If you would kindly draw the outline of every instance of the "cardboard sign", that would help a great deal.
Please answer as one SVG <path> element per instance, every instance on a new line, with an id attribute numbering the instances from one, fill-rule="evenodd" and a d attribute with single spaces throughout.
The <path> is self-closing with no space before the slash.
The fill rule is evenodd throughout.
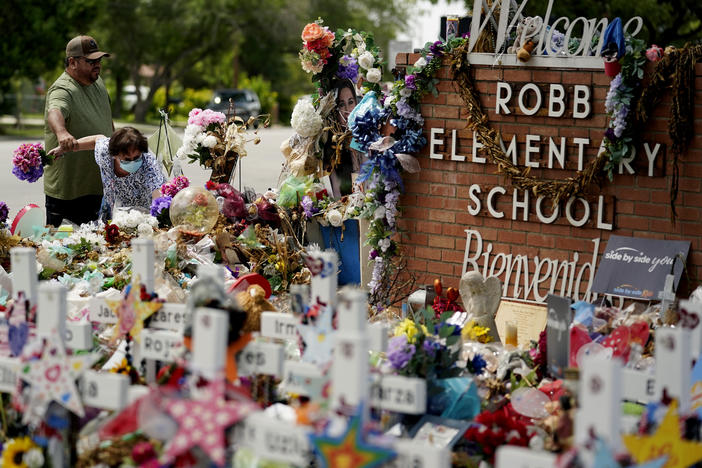
<path id="1" fill-rule="evenodd" d="M 266 460 L 282 462 L 300 466 L 308 466 L 312 456 L 307 430 L 303 427 L 269 417 L 262 412 L 258 412 L 248 416 L 245 420 L 242 443 L 253 449 L 259 457 Z"/>
<path id="2" fill-rule="evenodd" d="M 18 358 L 0 357 L 0 392 L 7 393 L 14 393 L 16 389 L 17 385 L 20 363 Z"/>
<path id="3" fill-rule="evenodd" d="M 565 369 L 569 363 L 569 347 L 570 335 L 569 330 L 573 314 L 570 305 L 570 299 L 554 295 L 549 294 L 547 301 L 548 314 L 546 327 L 547 333 L 547 362 L 549 369 L 557 375 L 562 376 Z"/>
<path id="4" fill-rule="evenodd" d="M 372 407 L 392 411 L 408 414 L 422 414 L 426 412 L 426 408 L 427 392 L 425 379 L 400 376 L 387 376 L 373 375 L 370 393 L 370 403 Z"/>
<path id="5" fill-rule="evenodd" d="M 532 450 L 528 448 L 509 445 L 502 445 L 497 448 L 496 457 L 495 468 L 512 468 L 516 467 L 523 468 L 551 468 L 555 466 L 556 460 L 556 454 L 549 452 Z"/>
<path id="6" fill-rule="evenodd" d="M 96 297 L 91 297 L 88 303 L 89 313 L 89 318 L 91 322 L 110 324 L 115 324 L 118 322 L 118 318 L 112 311 L 104 299 Z"/>
<path id="7" fill-rule="evenodd" d="M 187 322 L 190 314 L 185 304 L 171 303 L 164 303 L 162 307 L 150 317 L 149 328 L 177 331 L 182 333 L 185 328 Z"/>
<path id="8" fill-rule="evenodd" d="M 87 322 L 75 322 L 67 321 L 65 324 L 64 341 L 67 348 L 74 350 L 89 350 L 93 348 L 93 344 L 92 325 Z"/>
<path id="9" fill-rule="evenodd" d="M 511 322 L 517 325 L 517 331 L 518 346 L 529 346 L 530 341 L 538 341 L 540 333 L 546 328 L 547 318 L 547 306 L 513 301 L 501 300 L 495 319 L 497 330 L 500 340 L 504 343 L 506 339 L 506 323 Z"/>
<path id="10" fill-rule="evenodd" d="M 282 346 L 272 343 L 263 343 L 251 342 L 245 347 L 237 357 L 237 367 L 239 376 L 248 376 L 258 374 L 272 375 L 278 377 L 283 376 L 283 371 L 284 351 Z"/>
<path id="11" fill-rule="evenodd" d="M 314 401 L 322 397 L 322 391 L 326 381 L 322 373 L 315 364 L 304 362 L 291 361 L 287 360 L 284 363 L 284 377 L 283 382 L 285 390 L 289 393 L 294 393 L 308 397 Z"/>
<path id="12" fill-rule="evenodd" d="M 298 321 L 293 315 L 285 313 L 265 311 L 261 315 L 261 336 L 280 339 L 297 341 L 298 337 L 297 329 Z"/>
<path id="13" fill-rule="evenodd" d="M 438 447 L 408 439 L 400 439 L 395 444 L 394 449 L 397 453 L 397 457 L 391 462 L 385 465 L 388 468 L 448 468 L 451 466 L 451 451 L 449 447 Z"/>
<path id="14" fill-rule="evenodd" d="M 152 359 L 167 362 L 172 362 L 181 354 L 184 348 L 183 336 L 176 332 L 165 330 L 154 330 L 146 328 L 142 330 L 141 335 L 140 353 L 142 358 L 147 359 Z"/>
<path id="15" fill-rule="evenodd" d="M 592 288 L 595 292 L 639 299 L 654 299 L 658 297 L 658 292 L 664 290 L 666 276 L 672 272 L 675 276 L 674 285 L 674 290 L 677 289 L 690 247 L 690 241 L 683 241 L 648 239 L 611 235 L 597 270 Z"/>
<path id="16" fill-rule="evenodd" d="M 115 373 L 102 373 L 91 370 L 86 370 L 83 374 L 80 381 L 80 388 L 84 404 L 97 408 L 112 410 L 118 410 L 126 407 L 130 381 L 129 376 Z"/>

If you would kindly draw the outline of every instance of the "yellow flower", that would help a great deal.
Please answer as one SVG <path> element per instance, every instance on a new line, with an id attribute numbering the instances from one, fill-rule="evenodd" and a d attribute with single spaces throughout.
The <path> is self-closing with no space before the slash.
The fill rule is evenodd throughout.
<path id="1" fill-rule="evenodd" d="M 27 466 L 24 462 L 24 454 L 36 446 L 29 437 L 18 438 L 12 439 L 4 445 L 2 456 L 2 468 L 10 468 L 14 467 L 19 468 L 27 468 Z"/>
<path id="2" fill-rule="evenodd" d="M 464 327 L 462 331 L 462 338 L 468 340 L 477 341 L 482 343 L 486 343 L 492 340 L 490 334 L 489 336 L 490 328 L 488 327 L 482 327 L 476 324 L 474 320 L 470 320 Z"/>
<path id="3" fill-rule="evenodd" d="M 409 343 L 413 343 L 416 341 L 416 337 L 419 333 L 419 330 L 414 322 L 410 319 L 406 318 L 396 326 L 394 332 L 394 336 L 406 335 Z M 420 325 L 422 331 L 425 335 L 429 335 L 428 331 L 424 325 Z"/>

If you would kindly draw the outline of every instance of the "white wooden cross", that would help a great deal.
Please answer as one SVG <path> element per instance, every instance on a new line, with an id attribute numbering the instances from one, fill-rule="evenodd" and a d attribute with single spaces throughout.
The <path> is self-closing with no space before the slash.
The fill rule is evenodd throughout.
<path id="1" fill-rule="evenodd" d="M 148 293 L 153 293 L 155 286 L 154 268 L 155 262 L 154 241 L 151 239 L 140 238 L 133 240 L 131 244 L 132 252 L 132 276 L 139 278 L 140 283 L 144 285 Z"/>
<path id="2" fill-rule="evenodd" d="M 664 285 L 664 289 L 658 293 L 658 297 L 661 301 L 661 314 L 664 314 L 675 300 L 676 296 L 674 290 L 673 291 L 675 275 L 669 273 L 666 277 Z"/>
<path id="3" fill-rule="evenodd" d="M 331 396 L 331 402 L 332 408 L 339 408 L 345 405 L 356 406 L 363 402 L 368 400 L 369 392 L 368 384 L 369 374 L 369 343 L 367 331 L 367 295 L 365 291 L 358 289 L 345 289 L 342 293 L 342 297 L 337 310 L 338 328 L 335 334 L 334 352 L 331 376 L 332 391 Z"/>
<path id="4" fill-rule="evenodd" d="M 55 332 L 60 333 L 67 348 L 74 350 L 91 350 L 93 346 L 92 328 L 90 323 L 84 320 L 76 322 L 66 321 L 67 301 L 67 289 L 59 283 L 53 282 L 41 282 L 38 287 L 37 322 L 37 336 L 46 337 Z"/>
<path id="5" fill-rule="evenodd" d="M 690 345 L 690 330 L 683 328 L 659 327 L 656 331 L 655 340 L 656 380 L 655 400 L 659 400 L 663 395 L 664 388 L 668 396 L 678 400 L 681 414 L 690 409 L 691 402 L 690 393 L 691 358 Z"/>
<path id="6" fill-rule="evenodd" d="M 37 286 L 38 280 L 36 254 L 35 249 L 24 247 L 15 247 L 10 250 L 12 271 L 13 297 L 17 297 L 19 292 L 24 292 L 25 296 L 30 302 L 34 306 L 37 302 Z"/>
<path id="7" fill-rule="evenodd" d="M 221 310 L 208 308 L 197 308 L 193 316 L 193 350 L 191 362 L 192 367 L 200 372 L 207 378 L 213 378 L 223 371 L 225 366 L 228 335 L 229 319 L 227 313 Z"/>
<path id="8" fill-rule="evenodd" d="M 622 376 L 622 362 L 618 359 L 613 359 L 600 355 L 593 355 L 584 357 L 581 367 L 579 386 L 579 406 L 575 421 L 575 443 L 584 444 L 590 441 L 592 429 L 600 437 L 610 441 L 613 446 L 617 447 L 621 444 L 620 435 Z"/>

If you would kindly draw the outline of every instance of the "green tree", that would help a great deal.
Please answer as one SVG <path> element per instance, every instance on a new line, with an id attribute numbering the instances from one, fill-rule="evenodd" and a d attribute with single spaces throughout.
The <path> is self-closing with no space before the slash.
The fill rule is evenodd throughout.
<path id="1" fill-rule="evenodd" d="M 6 93 L 11 87 L 11 80 L 17 78 L 35 79 L 47 72 L 63 67 L 62 62 L 65 56 L 65 44 L 74 36 L 80 33 L 89 33 L 91 23 L 97 9 L 94 0 L 86 0 L 79 2 L 68 0 L 5 0 L 0 17 L 0 29 L 4 38 L 0 43 L 0 93 Z"/>

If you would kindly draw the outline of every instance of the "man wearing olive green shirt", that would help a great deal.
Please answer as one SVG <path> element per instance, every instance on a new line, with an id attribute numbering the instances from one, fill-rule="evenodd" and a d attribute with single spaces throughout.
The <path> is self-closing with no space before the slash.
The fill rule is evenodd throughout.
<path id="1" fill-rule="evenodd" d="M 114 131 L 109 96 L 100 75 L 101 59 L 110 55 L 100 51 L 95 40 L 89 36 L 78 36 L 69 41 L 66 48 L 65 71 L 48 90 L 45 108 L 45 148 L 47 152 L 59 145 L 66 153 L 77 147 L 77 138 L 98 134 L 110 136 Z M 44 169 L 44 187 L 46 201 L 47 223 L 58 227 L 64 219 L 79 224 L 98 219 L 103 191 L 99 169 L 92 151 L 78 151 L 58 159 Z"/>

